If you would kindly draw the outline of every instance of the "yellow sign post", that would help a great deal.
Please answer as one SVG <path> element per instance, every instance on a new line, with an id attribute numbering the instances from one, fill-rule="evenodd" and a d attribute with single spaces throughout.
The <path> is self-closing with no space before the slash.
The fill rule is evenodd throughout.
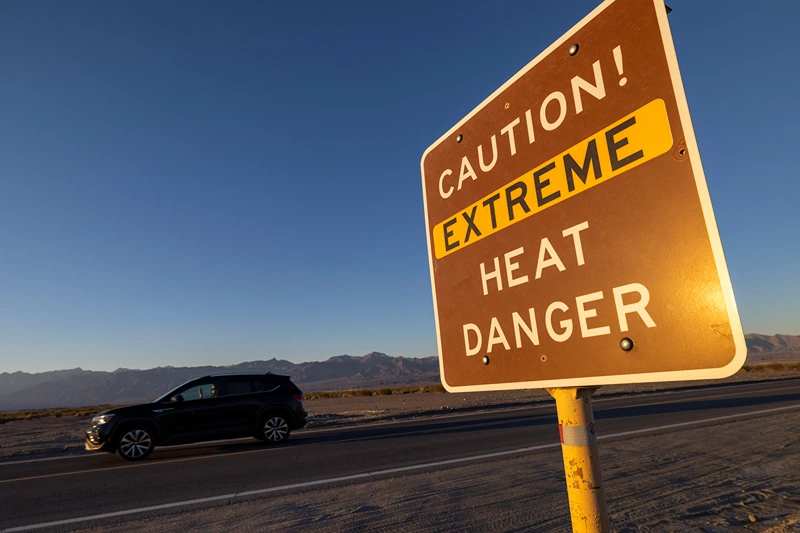
<path id="1" fill-rule="evenodd" d="M 572 388 L 547 389 L 556 402 L 558 421 L 572 524 L 574 533 L 606 533 L 610 531 L 605 501 L 591 399 L 596 388 Z"/>

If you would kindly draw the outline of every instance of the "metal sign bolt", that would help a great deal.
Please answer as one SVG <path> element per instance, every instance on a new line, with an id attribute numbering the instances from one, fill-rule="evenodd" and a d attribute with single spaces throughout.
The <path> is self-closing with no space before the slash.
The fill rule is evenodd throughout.
<path id="1" fill-rule="evenodd" d="M 567 53 L 571 56 L 575 56 L 578 52 L 579 48 L 579 44 L 575 43 L 576 44 L 571 45 Z"/>
<path id="2" fill-rule="evenodd" d="M 482 361 L 484 365 L 488 365 L 490 362 L 490 358 L 487 356 L 489 355 L 484 355 L 482 359 Z"/>
<path id="3" fill-rule="evenodd" d="M 631 350 L 634 346 L 634 342 L 630 338 L 626 337 L 620 341 L 620 346 L 623 350 L 627 352 Z"/>
<path id="4" fill-rule="evenodd" d="M 461 134 L 459 134 L 456 139 L 457 143 L 461 143 L 463 139 L 463 135 Z"/>

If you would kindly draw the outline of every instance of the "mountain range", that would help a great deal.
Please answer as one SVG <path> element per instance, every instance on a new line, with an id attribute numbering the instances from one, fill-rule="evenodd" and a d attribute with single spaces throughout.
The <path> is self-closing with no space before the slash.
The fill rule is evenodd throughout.
<path id="1" fill-rule="evenodd" d="M 0 410 L 121 404 L 152 400 L 173 388 L 195 377 L 209 374 L 231 372 L 269 372 L 288 375 L 305 391 L 368 388 L 439 383 L 439 365 L 437 357 L 416 358 L 396 357 L 377 352 L 358 357 L 343 355 L 319 362 L 294 363 L 273 358 L 265 361 L 254 361 L 226 366 L 178 367 L 159 367 L 145 370 L 119 369 L 112 372 L 83 370 L 79 368 L 38 373 L 12 372 L 0 372 Z M 748 334 L 746 338 L 748 350 L 748 363 L 757 363 L 800 359 L 800 336 Z"/>
<path id="2" fill-rule="evenodd" d="M 118 369 L 112 372 L 88 371 L 79 368 L 31 374 L 23 372 L 0 373 L 0 410 L 121 404 L 149 401 L 193 378 L 209 374 L 233 372 L 267 372 L 288 375 L 305 391 L 379 387 L 439 383 L 439 365 L 437 357 L 417 358 L 394 357 L 376 352 L 359 357 L 340 355 L 321 362 L 293 363 L 289 361 L 276 359 L 246 362 L 228 366 L 160 367 L 144 370 Z"/>

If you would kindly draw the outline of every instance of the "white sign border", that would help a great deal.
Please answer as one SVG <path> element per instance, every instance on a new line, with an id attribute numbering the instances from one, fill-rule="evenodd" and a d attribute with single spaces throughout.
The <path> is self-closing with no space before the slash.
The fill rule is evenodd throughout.
<path id="1" fill-rule="evenodd" d="M 421 168 L 425 223 L 440 369 L 441 382 L 448 392 L 470 392 L 569 387 L 711 379 L 720 379 L 731 376 L 743 366 L 747 355 L 747 350 L 741 323 L 701 161 L 671 33 L 663 0 L 652 0 L 655 6 L 673 87 L 698 192 L 727 310 L 736 351 L 733 360 L 724 367 L 679 371 L 658 372 L 550 380 L 464 386 L 451 386 L 446 382 L 442 353 L 441 337 L 436 294 L 426 188 L 424 163 L 427 155 L 496 97 L 617 0 L 606 0 L 535 58 L 487 98 L 427 149 L 421 159 Z"/>

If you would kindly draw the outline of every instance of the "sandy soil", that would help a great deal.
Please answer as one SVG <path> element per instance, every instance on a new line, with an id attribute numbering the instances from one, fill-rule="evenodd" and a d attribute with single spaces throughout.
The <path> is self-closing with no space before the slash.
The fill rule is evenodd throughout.
<path id="1" fill-rule="evenodd" d="M 309 415 L 307 430 L 386 420 L 395 420 L 418 416 L 472 411 L 491 408 L 508 408 L 552 401 L 546 391 L 542 390 L 451 394 L 447 393 L 421 393 L 385 396 L 333 398 L 327 399 L 311 399 L 304 402 Z M 0 425 L 0 462 L 88 453 L 83 448 L 84 431 L 89 427 L 91 417 L 66 416 L 59 418 L 45 418 L 10 422 Z M 800 373 L 796 372 L 741 372 L 724 380 L 665 383 L 601 387 L 595 394 L 596 397 L 637 394 L 655 391 L 697 387 L 716 386 L 722 383 L 745 382 L 799 377 Z"/>
<path id="2" fill-rule="evenodd" d="M 570 532 L 568 506 L 560 449 L 553 449 L 497 460 L 397 477 L 357 482 L 313 490 L 276 494 L 257 500 L 126 520 L 87 527 L 81 531 L 131 532 L 136 531 L 181 532 L 191 530 L 214 532 L 233 531 L 301 531 L 325 533 L 367 531 L 386 532 L 403 531 L 426 532 L 501 531 Z M 601 441 L 600 452 L 612 532 L 711 533 L 736 532 L 784 533 L 800 531 L 800 412 L 792 411 L 756 419 L 739 420 L 645 437 Z"/>

